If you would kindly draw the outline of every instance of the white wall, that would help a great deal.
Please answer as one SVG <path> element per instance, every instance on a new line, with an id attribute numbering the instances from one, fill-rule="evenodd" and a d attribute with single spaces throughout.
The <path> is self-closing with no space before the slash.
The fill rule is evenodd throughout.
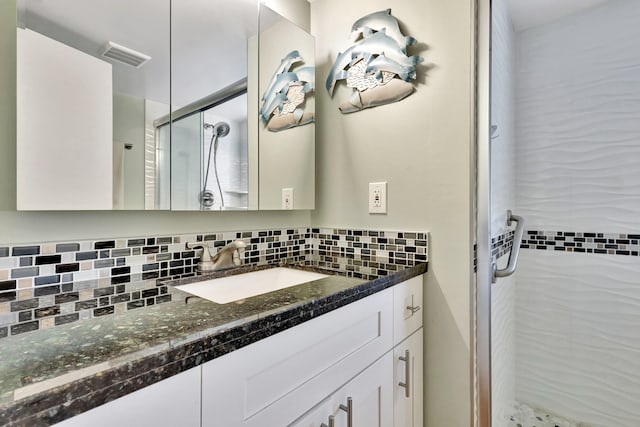
<path id="1" fill-rule="evenodd" d="M 427 73 L 424 66 L 418 67 L 420 75 L 416 92 L 401 102 L 346 115 L 341 114 L 337 108 L 345 91 L 338 91 L 332 100 L 324 88 L 324 81 L 337 54 L 350 46 L 348 38 L 353 21 L 369 13 L 386 9 L 390 4 L 381 0 L 355 1 L 319 0 L 312 3 L 312 32 L 316 37 L 317 76 L 316 108 L 319 119 L 316 125 L 316 209 L 312 214 L 312 224 L 322 226 L 428 230 L 431 234 L 428 278 L 425 289 L 426 424 L 430 426 L 469 426 L 471 417 L 470 349 L 471 204 L 472 54 L 472 2 L 461 0 L 443 2 L 436 0 L 421 1 L 401 0 L 392 3 L 392 13 L 401 22 L 406 33 L 418 38 L 419 44 L 412 50 L 424 56 L 426 64 L 434 64 Z M 388 215 L 369 215 L 367 207 L 368 182 L 388 181 Z"/>
<path id="2" fill-rule="evenodd" d="M 14 0 L 0 2 L 0 55 L 3 59 L 3 65 L 0 69 L 0 210 L 14 210 L 16 205 L 16 89 L 16 4 Z M 0 221 L 0 236 L 3 236 L 3 226 Z"/>
<path id="3" fill-rule="evenodd" d="M 515 88 L 515 35 L 513 31 L 506 0 L 493 0 L 492 5 L 491 100 L 491 124 L 498 126 L 491 142 L 491 236 L 496 238 L 507 231 L 506 212 L 510 209 L 517 213 L 515 203 L 515 132 L 514 128 Z M 507 426 L 515 396 L 515 280 L 512 276 L 500 279 L 492 285 L 491 299 L 492 393 L 492 411 L 493 427 Z M 499 267 L 503 268 L 509 258 L 505 255 L 498 262 Z"/>
<path id="4" fill-rule="evenodd" d="M 637 232 L 640 213 L 640 170 L 637 166 L 640 155 L 640 119 L 640 55 L 636 55 L 637 41 L 640 36 L 640 3 L 630 0 L 615 0 L 580 14 L 518 34 L 517 159 L 518 209 L 528 220 L 528 228 L 571 231 Z"/>
<path id="5" fill-rule="evenodd" d="M 637 232 L 640 212 L 640 143 L 640 57 L 636 46 L 640 35 L 640 3 L 633 0 L 613 0 L 602 6 L 518 34 L 517 41 L 517 201 L 518 211 L 529 221 L 528 228 L 540 230 L 624 233 Z M 516 394 L 519 400 L 590 425 L 636 426 L 640 424 L 640 369 L 638 325 L 640 321 L 640 293 L 637 258 L 611 255 L 575 254 L 524 250 L 517 276 L 516 309 L 518 314 L 516 330 L 517 356 Z"/>
<path id="6" fill-rule="evenodd" d="M 29 29 L 19 29 L 17 36 L 18 45 L 17 54 L 17 109 L 18 113 L 17 136 L 17 206 L 24 210 L 61 210 L 65 209 L 90 210 L 113 209 L 113 149 L 112 66 L 108 63 Z M 69 191 L 60 192 L 61 187 Z"/>
<path id="7" fill-rule="evenodd" d="M 634 257 L 576 254 L 526 250 L 522 252 L 517 281 L 516 304 L 517 314 L 517 395 L 519 400 L 586 425 L 632 427 L 640 425 L 640 327 L 640 287 L 638 283 L 640 264 Z"/>
<path id="8" fill-rule="evenodd" d="M 132 148 L 124 151 L 124 172 L 122 177 L 124 181 L 124 195 L 122 209 L 144 210 L 144 197 L 145 183 L 144 179 L 145 121 L 145 100 L 124 94 L 114 93 L 113 98 L 113 137 L 114 143 L 127 143 L 132 144 Z M 114 186 L 118 181 L 114 178 Z"/>
<path id="9" fill-rule="evenodd" d="M 305 31 L 310 31 L 310 6 L 308 0 L 264 0 L 263 3 L 268 7 L 297 25 Z"/>

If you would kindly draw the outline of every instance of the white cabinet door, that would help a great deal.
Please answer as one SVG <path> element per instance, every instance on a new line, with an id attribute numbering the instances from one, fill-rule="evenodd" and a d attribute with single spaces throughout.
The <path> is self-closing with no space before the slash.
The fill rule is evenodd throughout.
<path id="1" fill-rule="evenodd" d="M 423 329 L 421 328 L 404 341 L 394 348 L 394 427 L 423 427 Z"/>
<path id="2" fill-rule="evenodd" d="M 201 367 L 196 367 L 144 388 L 59 423 L 55 427 L 172 427 L 199 427 L 201 399 L 200 391 L 201 379 Z"/>
<path id="3" fill-rule="evenodd" d="M 330 396 L 318 406 L 289 426 L 294 427 L 320 427 L 323 423 L 329 427 L 329 416 L 334 417 L 334 427 L 389 427 L 393 425 L 393 397 L 392 352 L 388 352 L 384 356 Z M 351 423 L 348 422 L 351 415 Z"/>
<path id="4" fill-rule="evenodd" d="M 336 427 L 387 427 L 393 425 L 393 385 L 392 362 L 392 352 L 388 353 L 350 382 L 337 393 L 341 398 L 340 403 L 346 406 L 348 398 L 352 397 L 352 424 L 348 425 L 346 412 L 339 409 L 336 413 Z"/>

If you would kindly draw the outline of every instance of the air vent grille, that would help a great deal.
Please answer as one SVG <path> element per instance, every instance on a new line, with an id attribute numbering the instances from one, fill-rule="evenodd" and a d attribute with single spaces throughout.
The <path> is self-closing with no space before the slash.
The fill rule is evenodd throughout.
<path id="1" fill-rule="evenodd" d="M 118 61 L 137 68 L 141 67 L 144 64 L 151 59 L 151 57 L 136 51 L 128 48 L 109 41 L 105 46 L 102 56 Z"/>

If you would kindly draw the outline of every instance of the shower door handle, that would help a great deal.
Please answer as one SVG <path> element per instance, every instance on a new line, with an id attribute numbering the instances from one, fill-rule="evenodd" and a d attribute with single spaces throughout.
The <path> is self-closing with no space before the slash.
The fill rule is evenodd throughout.
<path id="1" fill-rule="evenodd" d="M 511 225 L 514 220 L 517 223 L 512 246 L 507 266 L 503 269 L 497 269 L 497 265 L 494 261 L 492 265 L 492 283 L 495 283 L 498 277 L 507 277 L 513 274 L 516 270 L 522 238 L 524 233 L 524 225 L 525 221 L 522 217 L 515 215 L 514 216 L 510 210 L 507 213 L 507 225 Z"/>

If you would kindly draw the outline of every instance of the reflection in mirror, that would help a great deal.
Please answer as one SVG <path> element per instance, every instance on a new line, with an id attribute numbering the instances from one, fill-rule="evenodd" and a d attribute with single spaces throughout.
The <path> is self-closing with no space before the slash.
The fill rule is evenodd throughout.
<path id="1" fill-rule="evenodd" d="M 205 103 L 201 110 L 180 116 L 174 113 L 172 121 L 171 172 L 172 210 L 244 210 L 248 208 L 247 108 L 246 79 L 229 88 L 231 98 L 225 98 L 218 102 Z M 169 125 L 160 126 L 161 133 Z"/>
<path id="2" fill-rule="evenodd" d="M 315 124 L 315 99 L 314 94 L 315 38 L 263 4 L 260 9 L 259 58 L 259 91 L 262 102 L 258 126 L 259 154 L 259 209 L 264 210 L 291 209 L 313 209 L 315 200 Z"/>
<path id="3" fill-rule="evenodd" d="M 17 152 L 18 210 L 150 209 L 169 209 L 168 191 L 161 195 L 158 186 L 168 182 L 169 172 L 145 163 L 145 158 L 153 163 L 166 161 L 169 135 L 156 134 L 153 121 L 169 112 L 169 22 L 170 0 L 57 0 L 52 2 L 37 0 L 18 0 L 18 60 L 17 97 L 18 131 Z"/>
<path id="4" fill-rule="evenodd" d="M 251 207 L 250 197 L 258 197 L 249 190 L 249 149 L 258 143 L 254 140 L 250 142 L 248 131 L 248 105 L 256 100 L 250 93 L 248 78 L 248 42 L 256 37 L 258 24 L 256 1 L 242 0 L 230 2 L 225 0 L 179 0 L 172 3 L 172 99 L 171 130 L 172 137 L 171 154 L 171 210 L 245 210 Z M 168 121 L 160 119 L 156 124 L 161 134 Z"/>

